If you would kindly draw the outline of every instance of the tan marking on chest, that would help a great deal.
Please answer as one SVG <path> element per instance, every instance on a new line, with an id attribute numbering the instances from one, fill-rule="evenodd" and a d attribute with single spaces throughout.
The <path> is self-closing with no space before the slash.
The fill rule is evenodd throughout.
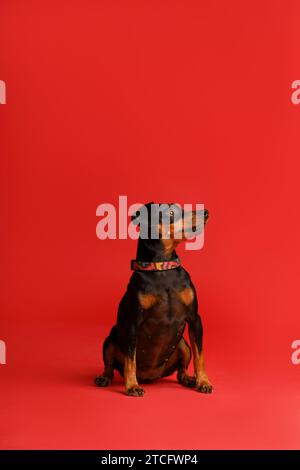
<path id="1" fill-rule="evenodd" d="M 138 296 L 139 302 L 142 308 L 146 310 L 150 308 L 156 303 L 157 299 L 157 298 L 155 295 L 151 294 L 143 294 L 139 293 Z"/>
<path id="2" fill-rule="evenodd" d="M 178 293 L 178 295 L 183 304 L 187 305 L 187 306 L 191 304 L 194 299 L 194 293 L 192 289 L 191 288 L 187 288 Z"/>

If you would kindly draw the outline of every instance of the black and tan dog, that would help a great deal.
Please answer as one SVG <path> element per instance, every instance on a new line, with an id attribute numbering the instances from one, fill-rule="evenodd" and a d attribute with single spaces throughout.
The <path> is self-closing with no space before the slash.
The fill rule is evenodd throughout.
<path id="1" fill-rule="evenodd" d="M 160 216 L 158 227 L 158 239 L 151 238 L 150 230 L 153 225 L 151 210 L 154 203 L 145 204 L 148 216 L 147 225 L 150 235 L 148 239 L 139 238 L 136 260 L 132 261 L 133 272 L 125 294 L 120 302 L 117 321 L 103 345 L 104 373 L 95 379 L 96 386 L 105 387 L 112 383 L 115 369 L 124 376 L 127 396 L 143 397 L 144 391 L 137 382 L 147 382 L 171 375 L 176 371 L 179 383 L 187 387 L 193 387 L 198 391 L 204 393 L 212 393 L 212 387 L 205 370 L 202 344 L 203 330 L 198 308 L 196 292 L 189 275 L 181 265 L 174 249 L 181 240 L 186 240 L 186 229 L 200 232 L 208 218 L 208 210 L 203 211 L 199 221 L 199 212 L 193 211 L 184 214 L 179 206 L 164 205 L 170 219 L 170 223 L 167 234 Z M 182 335 L 187 323 L 194 361 L 194 377 L 187 375 L 187 369 L 191 359 L 191 348 Z M 183 236 L 178 238 L 178 230 L 182 231 Z M 185 233 L 183 229 L 182 219 L 184 219 Z"/>

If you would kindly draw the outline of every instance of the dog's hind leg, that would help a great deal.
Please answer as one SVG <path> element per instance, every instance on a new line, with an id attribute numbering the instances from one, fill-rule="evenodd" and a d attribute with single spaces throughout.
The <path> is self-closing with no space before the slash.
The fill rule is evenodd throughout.
<path id="1" fill-rule="evenodd" d="M 96 377 L 94 383 L 99 387 L 104 387 L 109 386 L 112 382 L 114 375 L 115 350 L 116 346 L 109 335 L 104 342 L 103 347 L 103 355 L 104 367 L 104 371 L 102 375 Z"/>
<path id="2" fill-rule="evenodd" d="M 196 381 L 195 377 L 189 376 L 187 373 L 187 369 L 191 360 L 191 349 L 189 345 L 183 337 L 178 344 L 178 369 L 177 376 L 178 382 L 182 385 L 186 387 L 190 387 L 191 388 L 196 386 Z"/>

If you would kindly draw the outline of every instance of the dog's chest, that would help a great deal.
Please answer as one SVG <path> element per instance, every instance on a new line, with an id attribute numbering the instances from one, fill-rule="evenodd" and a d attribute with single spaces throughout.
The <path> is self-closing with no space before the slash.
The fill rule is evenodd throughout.
<path id="1" fill-rule="evenodd" d="M 183 334 L 189 308 L 180 297 L 177 292 L 168 291 L 159 293 L 155 299 L 151 298 L 145 303 L 147 306 L 152 303 L 151 307 L 146 308 L 141 308 L 137 328 L 137 363 L 139 371 L 154 369 L 163 365 L 169 358 L 175 350 L 178 343 Z M 153 371 L 153 378 L 155 374 Z"/>
<path id="2" fill-rule="evenodd" d="M 170 287 L 152 290 L 148 289 L 142 290 L 138 292 L 138 298 L 139 308 L 141 312 L 145 312 L 152 313 L 151 317 L 160 317 L 164 314 L 168 314 L 168 317 L 180 316 L 184 314 L 188 307 L 190 307 L 194 300 L 195 294 L 191 286 L 184 285 L 177 287 Z"/>
<path id="3" fill-rule="evenodd" d="M 183 329 L 194 300 L 194 292 L 192 288 L 184 286 L 182 289 L 172 288 L 162 289 L 155 292 L 139 292 L 138 297 L 139 304 L 138 327 L 138 334 L 146 339 L 150 339 L 155 342 L 157 339 L 160 343 L 164 339 L 167 341 L 176 341 L 176 337 Z"/>
<path id="4" fill-rule="evenodd" d="M 145 341 L 157 342 L 161 343 L 166 342 L 176 343 L 177 338 L 181 333 L 188 318 L 196 303 L 196 294 L 189 277 L 184 270 L 180 269 L 173 272 L 163 273 L 159 273 L 149 276 L 143 276 L 141 281 L 137 287 L 138 312 L 137 319 L 137 334 Z"/>

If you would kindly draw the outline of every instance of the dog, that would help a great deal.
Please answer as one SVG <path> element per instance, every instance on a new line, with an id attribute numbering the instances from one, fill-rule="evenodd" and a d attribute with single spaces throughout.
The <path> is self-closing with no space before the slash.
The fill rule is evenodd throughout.
<path id="1" fill-rule="evenodd" d="M 131 262 L 132 274 L 126 292 L 119 305 L 116 325 L 111 330 L 103 345 L 104 372 L 95 378 L 95 384 L 100 387 L 106 387 L 112 384 L 115 369 L 125 378 L 126 395 L 134 397 L 142 397 L 145 391 L 139 384 L 153 381 L 177 373 L 177 380 L 182 386 L 194 388 L 198 392 L 207 394 L 212 392 L 213 388 L 209 380 L 205 369 L 202 342 L 203 336 L 203 327 L 198 311 L 197 295 L 189 274 L 181 265 L 175 250 L 180 241 L 187 240 L 187 232 L 200 233 L 209 218 L 208 210 L 184 212 L 178 204 L 164 204 L 162 211 L 159 204 L 147 203 L 131 217 L 133 222 L 138 224 L 140 228 L 136 259 Z M 187 370 L 193 354 L 194 376 L 189 376 Z M 190 346 L 183 336 L 186 324 L 188 325 Z M 156 231 L 157 236 L 153 238 L 153 227 Z M 142 237 L 141 232 L 149 236 Z M 169 224 L 163 223 L 168 218 Z"/>

